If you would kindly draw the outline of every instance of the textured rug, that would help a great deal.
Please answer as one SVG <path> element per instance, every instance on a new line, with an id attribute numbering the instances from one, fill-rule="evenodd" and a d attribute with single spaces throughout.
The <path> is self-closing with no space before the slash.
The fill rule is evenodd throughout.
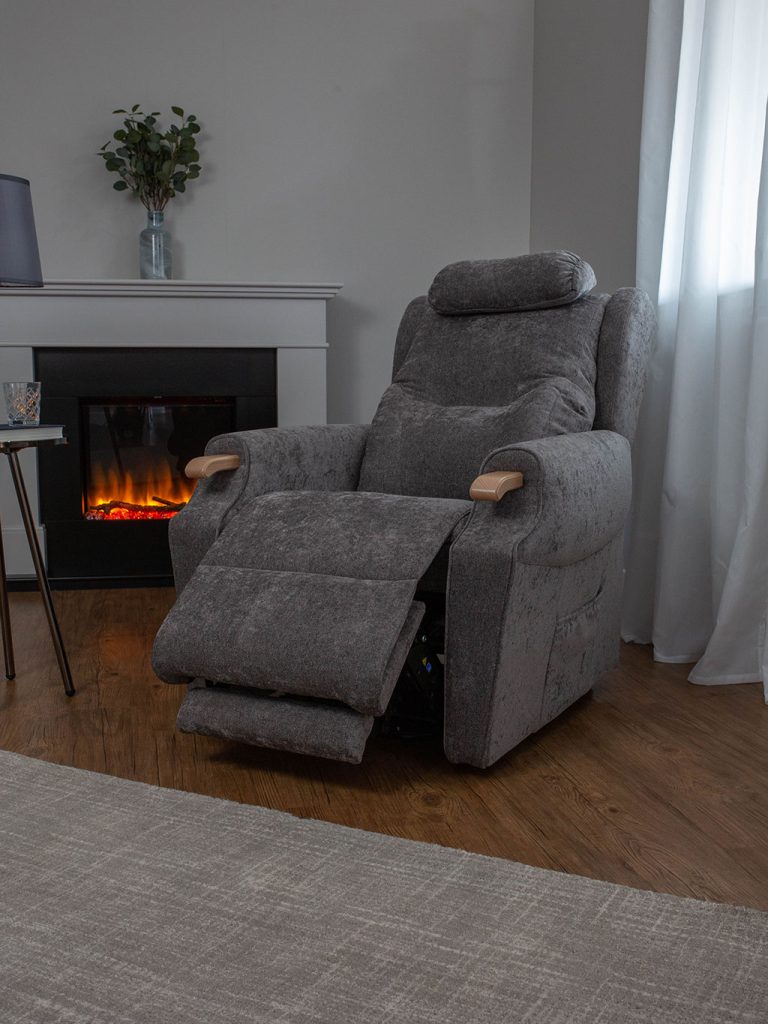
<path id="1" fill-rule="evenodd" d="M 652 894 L 485 857 L 301 819 L 285 814 L 64 768 L 0 752 L 0 1021 L 30 1024 L 277 1024 L 369 1024 L 427 1022 L 438 1024 L 764 1024 L 768 1019 L 768 916 L 755 911 Z"/>

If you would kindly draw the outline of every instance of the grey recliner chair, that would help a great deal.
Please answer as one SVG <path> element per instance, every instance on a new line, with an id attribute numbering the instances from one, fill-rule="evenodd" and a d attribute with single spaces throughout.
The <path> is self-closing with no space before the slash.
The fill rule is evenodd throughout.
<path id="1" fill-rule="evenodd" d="M 651 301 L 640 291 L 625 287 L 611 296 L 589 293 L 596 281 L 592 269 L 575 254 L 559 251 L 515 258 L 452 264 L 438 274 L 426 296 L 407 307 L 397 336 L 393 378 L 371 424 L 278 428 L 215 437 L 189 471 L 202 477 L 188 506 L 172 521 L 170 539 L 178 597 L 155 639 L 153 668 L 166 682 L 190 684 L 177 718 L 180 729 L 358 763 L 375 718 L 385 711 L 424 612 L 423 593 L 446 594 L 444 751 L 451 761 L 486 767 L 568 707 L 617 662 L 622 574 L 622 534 L 631 494 L 630 452 L 655 322 Z"/>

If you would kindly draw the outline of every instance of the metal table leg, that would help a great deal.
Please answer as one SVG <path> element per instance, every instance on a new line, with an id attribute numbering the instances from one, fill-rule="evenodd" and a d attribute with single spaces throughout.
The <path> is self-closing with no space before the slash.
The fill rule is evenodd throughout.
<path id="1" fill-rule="evenodd" d="M 75 692 L 59 626 L 45 569 L 27 493 L 22 474 L 17 452 L 12 450 L 7 451 L 12 476 L 37 577 L 52 638 L 66 694 L 71 697 Z"/>
<path id="2" fill-rule="evenodd" d="M 15 669 L 10 616 L 6 577 L 6 572 L 2 534 L 2 527 L 0 523 L 0 627 L 2 634 L 3 649 L 6 679 L 11 680 L 15 678 Z"/>

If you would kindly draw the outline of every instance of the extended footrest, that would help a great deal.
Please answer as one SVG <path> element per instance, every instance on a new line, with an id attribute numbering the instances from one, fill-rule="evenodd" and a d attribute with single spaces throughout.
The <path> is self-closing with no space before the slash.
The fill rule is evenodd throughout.
<path id="1" fill-rule="evenodd" d="M 202 680 L 191 683 L 178 714 L 177 725 L 182 732 L 200 733 L 278 750 L 284 750 L 358 764 L 361 760 L 374 720 L 373 716 L 362 715 L 341 704 L 303 698 L 264 695 L 248 690 L 223 686 L 208 686 Z"/>
<path id="2" fill-rule="evenodd" d="M 216 707 L 220 698 L 229 736 L 235 738 L 237 714 L 243 715 L 238 739 L 354 761 L 370 729 L 369 718 L 384 713 L 424 613 L 424 605 L 412 600 L 420 578 L 471 506 L 470 502 L 362 492 L 276 492 L 258 497 L 236 516 L 204 557 L 159 631 L 152 656 L 156 673 L 171 683 L 197 678 L 256 691 L 273 690 L 296 697 L 319 698 L 321 703 L 293 714 L 292 705 L 268 704 L 255 691 L 253 713 L 247 710 L 248 693 L 240 693 L 237 700 L 218 690 L 192 691 L 182 710 L 181 728 L 221 735 Z M 328 752 L 310 748 L 313 721 L 332 730 L 350 722 L 349 757 L 343 754 L 347 740 L 332 739 Z M 346 705 L 343 716 L 323 703 L 331 700 Z"/>

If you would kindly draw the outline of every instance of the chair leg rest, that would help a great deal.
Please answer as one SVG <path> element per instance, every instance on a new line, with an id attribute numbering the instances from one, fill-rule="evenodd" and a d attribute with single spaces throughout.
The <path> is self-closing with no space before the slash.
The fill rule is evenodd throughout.
<path id="1" fill-rule="evenodd" d="M 269 748 L 317 756 L 356 764 L 360 763 L 374 719 L 334 702 L 285 696 L 271 696 L 241 687 L 209 686 L 202 680 L 195 680 L 190 686 L 178 713 L 177 726 L 183 732 L 199 733 Z"/>

